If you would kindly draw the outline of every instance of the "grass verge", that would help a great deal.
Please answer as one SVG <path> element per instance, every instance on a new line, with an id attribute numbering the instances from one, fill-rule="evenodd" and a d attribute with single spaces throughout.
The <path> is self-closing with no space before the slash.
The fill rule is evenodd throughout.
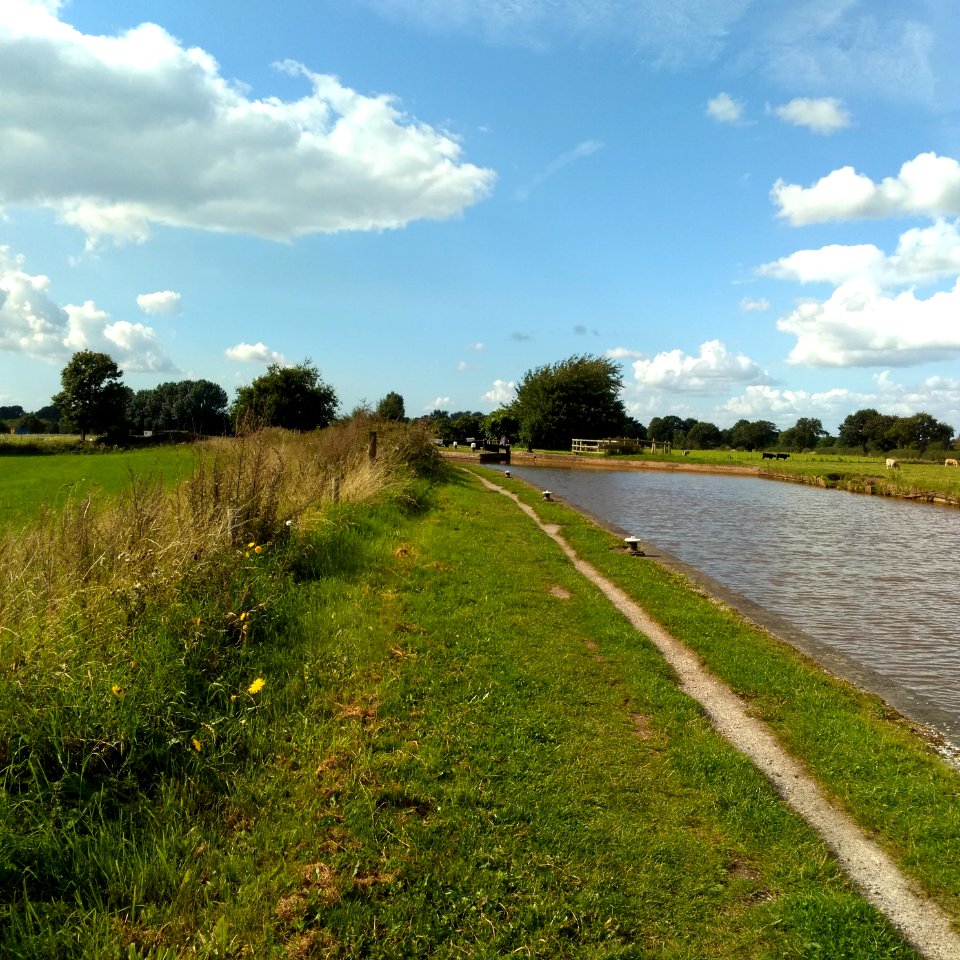
<path id="1" fill-rule="evenodd" d="M 382 493 L 301 513 L 291 534 L 230 545 L 127 619 L 100 617 L 93 635 L 74 606 L 52 658 L 37 651 L 27 663 L 5 637 L 0 725 L 4 775 L 0 805 L 0 955 L 68 958 L 295 957 L 912 957 L 913 953 L 848 883 L 819 839 L 783 805 L 764 778 L 714 733 L 695 704 L 678 692 L 664 663 L 512 504 L 463 474 L 434 487 L 408 473 L 380 487 Z M 612 539 L 557 505 L 544 506 L 581 550 L 608 554 Z M 682 605 L 709 604 L 666 576 L 658 589 Z M 901 773 L 909 781 L 930 759 L 904 735 L 904 751 L 924 762 Z M 725 628 L 727 643 L 754 643 L 739 622 Z M 643 562 L 613 570 L 632 589 Z M 840 688 L 834 697 L 870 712 Z"/>

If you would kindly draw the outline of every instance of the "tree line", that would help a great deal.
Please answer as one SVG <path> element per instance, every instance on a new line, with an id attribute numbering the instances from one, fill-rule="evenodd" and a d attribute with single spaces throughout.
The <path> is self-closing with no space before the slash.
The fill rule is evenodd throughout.
<path id="1" fill-rule="evenodd" d="M 954 428 L 923 411 L 907 417 L 883 414 L 869 407 L 847 415 L 834 437 L 817 418 L 803 417 L 782 431 L 771 421 L 741 419 L 723 430 L 712 422 L 672 415 L 651 418 L 646 426 L 629 415 L 620 396 L 623 386 L 621 366 L 609 358 L 583 354 L 528 370 L 517 385 L 515 399 L 490 413 L 436 410 L 418 420 L 429 424 L 436 438 L 445 443 L 503 439 L 533 448 L 569 450 L 573 439 L 623 438 L 642 442 L 670 443 L 674 448 L 802 451 L 832 447 L 882 453 L 895 449 L 947 449 L 953 444 Z M 305 431 L 325 427 L 336 419 L 340 401 L 309 359 L 292 366 L 270 365 L 265 373 L 237 391 L 231 404 L 224 389 L 210 380 L 183 380 L 135 392 L 122 382 L 122 372 L 108 354 L 80 350 L 61 371 L 61 389 L 45 408 L 29 414 L 17 405 L 0 407 L 0 431 L 18 427 L 28 432 L 64 432 L 125 437 L 132 433 L 220 435 L 264 425 Z M 382 420 L 406 421 L 403 396 L 391 390 L 372 409 L 363 404 L 356 410 Z"/>

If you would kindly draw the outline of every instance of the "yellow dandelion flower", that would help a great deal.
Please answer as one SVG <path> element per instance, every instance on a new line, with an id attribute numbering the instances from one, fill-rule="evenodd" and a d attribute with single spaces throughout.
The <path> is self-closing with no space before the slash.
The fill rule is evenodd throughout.
<path id="1" fill-rule="evenodd" d="M 202 744 L 200 740 L 196 738 L 192 738 L 192 744 L 194 748 L 197 752 L 200 752 L 202 748 Z"/>
<path id="2" fill-rule="evenodd" d="M 245 551 L 245 557 L 248 558 L 250 557 L 250 553 L 249 550 L 247 551 Z"/>
<path id="3" fill-rule="evenodd" d="M 201 622 L 201 617 L 198 616 L 193 618 L 193 621 L 196 626 L 200 626 L 202 621 Z"/>
<path id="4" fill-rule="evenodd" d="M 118 684 L 113 684 L 111 687 L 112 694 L 119 699 L 123 697 L 125 693 L 124 689 Z"/>
<path id="5" fill-rule="evenodd" d="M 250 685 L 248 688 L 248 694 L 257 694 L 264 688 L 266 681 L 262 678 L 256 678 Z"/>
<path id="6" fill-rule="evenodd" d="M 242 623 L 247 617 L 249 612 L 244 611 L 239 615 L 239 619 Z"/>
<path id="7" fill-rule="evenodd" d="M 254 549 L 254 553 L 258 554 L 262 553 L 263 549 L 263 547 L 258 545 Z"/>
<path id="8" fill-rule="evenodd" d="M 231 702 L 236 700 L 236 694 L 232 694 L 230 697 Z"/>
<path id="9" fill-rule="evenodd" d="M 255 541 L 251 541 L 253 542 L 248 543 L 247 547 L 248 549 L 252 549 L 256 547 L 256 545 Z"/>

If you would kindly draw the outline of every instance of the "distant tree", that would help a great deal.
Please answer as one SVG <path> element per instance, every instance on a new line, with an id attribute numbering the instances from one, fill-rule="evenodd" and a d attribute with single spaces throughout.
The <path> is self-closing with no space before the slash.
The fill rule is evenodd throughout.
<path id="1" fill-rule="evenodd" d="M 723 438 L 720 429 L 714 424 L 710 422 L 698 422 L 686 433 L 686 446 L 695 449 L 703 450 L 714 449 L 721 446 Z"/>
<path id="2" fill-rule="evenodd" d="M 550 365 L 546 365 L 527 371 L 518 384 L 512 410 L 518 421 L 520 439 L 527 444 L 556 449 L 569 449 L 573 437 L 604 438 L 622 434 L 627 424 L 627 415 L 619 394 L 623 384 L 620 366 L 608 358 L 589 355 L 578 355 Z"/>
<path id="3" fill-rule="evenodd" d="M 227 413 L 228 399 L 225 391 L 216 383 L 203 379 L 163 383 L 155 388 L 139 391 L 133 396 L 128 406 L 127 415 L 132 427 L 141 431 L 182 431 L 200 435 L 223 434 L 228 423 Z"/>
<path id="4" fill-rule="evenodd" d="M 48 432 L 48 424 L 33 413 L 28 413 L 19 420 L 19 428 L 29 433 L 36 434 Z"/>
<path id="5" fill-rule="evenodd" d="M 404 399 L 399 393 L 392 391 L 386 394 L 379 402 L 376 409 L 376 416 L 382 419 L 401 422 L 406 420 Z"/>
<path id="6" fill-rule="evenodd" d="M 504 438 L 511 444 L 518 436 L 519 430 L 519 421 L 510 407 L 502 407 L 490 413 L 484 420 L 484 431 L 485 435 L 498 441 Z"/>
<path id="7" fill-rule="evenodd" d="M 450 414 L 450 422 L 453 440 L 462 442 L 469 438 L 480 440 L 485 434 L 485 417 L 481 412 L 458 411 Z"/>
<path id="8" fill-rule="evenodd" d="M 0 434 L 5 434 L 9 433 L 11 429 L 10 425 L 6 422 L 0 419 Z"/>
<path id="9" fill-rule="evenodd" d="M 872 408 L 864 408 L 848 415 L 840 425 L 838 433 L 838 444 L 843 447 L 860 447 L 863 454 L 867 455 L 870 437 L 866 427 L 870 422 L 880 416 L 879 412 Z"/>
<path id="10" fill-rule="evenodd" d="M 683 430 L 684 421 L 680 417 L 673 415 L 669 415 L 662 417 L 652 417 L 647 426 L 647 438 L 652 441 L 659 442 L 673 442 L 678 431 Z"/>
<path id="11" fill-rule="evenodd" d="M 623 436 L 627 438 L 634 439 L 642 442 L 648 438 L 648 433 L 647 428 L 644 424 L 632 417 L 628 416 L 625 421 L 623 431 Z"/>
<path id="12" fill-rule="evenodd" d="M 322 381 L 318 369 L 308 360 L 291 368 L 272 363 L 264 375 L 257 378 L 248 386 L 239 388 L 231 410 L 232 421 L 239 429 L 246 421 L 258 426 L 276 426 L 297 430 L 311 430 L 327 426 L 334 417 L 338 404 L 334 390 Z"/>
<path id="13" fill-rule="evenodd" d="M 815 418 L 800 418 L 793 427 L 781 432 L 779 442 L 782 447 L 800 451 L 806 449 L 814 449 L 817 445 L 820 438 L 827 435 L 820 420 Z"/>
<path id="14" fill-rule="evenodd" d="M 23 407 L 19 405 L 9 405 L 7 406 L 0 406 L 0 419 L 6 420 L 17 419 L 25 415 L 25 411 Z"/>
<path id="15" fill-rule="evenodd" d="M 863 434 L 867 441 L 869 449 L 885 453 L 897 447 L 900 442 L 895 433 L 895 429 L 900 419 L 896 416 L 878 413 L 863 425 Z"/>
<path id="16" fill-rule="evenodd" d="M 61 415 L 72 423 L 81 435 L 81 440 L 85 440 L 88 431 L 103 432 L 125 429 L 124 413 L 129 390 L 121 381 L 122 373 L 110 355 L 86 350 L 75 353 L 61 373 L 62 390 L 52 398 L 52 404 L 60 411 Z"/>
<path id="17" fill-rule="evenodd" d="M 954 431 L 952 426 L 937 420 L 930 414 L 923 412 L 919 412 L 908 418 L 900 418 L 890 431 L 891 436 L 897 440 L 900 446 L 916 448 L 921 458 L 930 444 L 939 444 L 948 445 L 952 439 Z"/>
<path id="18" fill-rule="evenodd" d="M 779 436 L 779 432 L 772 422 L 763 420 L 751 421 L 743 419 L 736 422 L 728 432 L 727 441 L 730 446 L 751 451 L 764 449 L 775 444 Z"/>
<path id="19" fill-rule="evenodd" d="M 43 407 L 34 412 L 37 417 L 52 424 L 58 423 L 61 418 L 61 414 L 57 407 L 51 404 Z"/>

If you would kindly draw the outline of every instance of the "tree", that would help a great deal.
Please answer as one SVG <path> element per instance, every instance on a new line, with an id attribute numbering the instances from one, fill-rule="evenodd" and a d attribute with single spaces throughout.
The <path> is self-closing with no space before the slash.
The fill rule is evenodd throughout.
<path id="1" fill-rule="evenodd" d="M 382 419 L 401 422 L 406 421 L 405 406 L 403 398 L 399 393 L 392 391 L 386 394 L 379 402 L 376 409 L 376 416 Z"/>
<path id="2" fill-rule="evenodd" d="M 60 412 L 62 417 L 68 419 L 81 434 L 81 440 L 85 440 L 88 431 L 105 432 L 125 428 L 124 413 L 129 390 L 121 381 L 122 373 L 109 355 L 87 350 L 76 352 L 61 373 L 62 390 L 52 398 L 52 403 Z"/>
<path id="3" fill-rule="evenodd" d="M 182 431 L 200 435 L 223 434 L 228 423 L 227 412 L 228 399 L 225 391 L 216 383 L 202 379 L 163 383 L 152 389 L 137 391 L 128 405 L 127 414 L 132 426 L 141 431 Z"/>
<path id="4" fill-rule="evenodd" d="M 647 438 L 652 441 L 659 442 L 673 442 L 678 431 L 682 430 L 684 422 L 680 417 L 673 415 L 669 415 L 662 417 L 652 417 L 647 426 Z"/>
<path id="5" fill-rule="evenodd" d="M 527 371 L 516 388 L 517 397 L 512 406 L 512 411 L 518 422 L 521 441 L 529 445 L 557 449 L 568 449 L 573 438 L 605 438 L 622 434 L 627 424 L 627 415 L 619 393 L 623 385 L 620 367 L 611 359 L 589 355 L 577 355 L 551 365 L 546 365 Z"/>
<path id="6" fill-rule="evenodd" d="M 23 416 L 26 412 L 22 406 L 18 405 L 10 405 L 6 406 L 0 406 L 0 419 L 6 420 L 11 419 L 16 419 Z"/>
<path id="7" fill-rule="evenodd" d="M 864 408 L 848 415 L 840 425 L 838 433 L 838 444 L 843 447 L 860 447 L 865 456 L 868 451 L 868 446 L 870 438 L 866 428 L 868 424 L 880 415 L 878 411 L 872 408 Z"/>
<path id="8" fill-rule="evenodd" d="M 239 388 L 231 410 L 232 420 L 237 428 L 246 423 L 256 426 L 276 426 L 297 430 L 311 430 L 327 426 L 334 417 L 338 404 L 334 390 L 322 381 L 318 370 L 307 358 L 303 363 L 289 367 L 271 363 L 264 375 L 255 379 L 250 385 Z"/>
<path id="9" fill-rule="evenodd" d="M 689 448 L 702 450 L 713 449 L 720 446 L 722 442 L 722 433 L 716 425 L 710 422 L 698 422 L 686 433 L 686 443 Z"/>
<path id="10" fill-rule="evenodd" d="M 749 451 L 763 449 L 775 444 L 779 436 L 779 432 L 774 424 L 770 421 L 760 420 L 751 422 L 741 418 L 729 431 L 728 442 L 731 446 Z"/>
<path id="11" fill-rule="evenodd" d="M 919 412 L 908 418 L 900 418 L 890 432 L 892 436 L 903 446 L 916 448 L 921 458 L 929 445 L 933 443 L 949 444 L 954 434 L 952 426 L 938 421 L 930 414 L 923 412 Z"/>
<path id="12" fill-rule="evenodd" d="M 779 442 L 782 446 L 799 451 L 806 449 L 814 449 L 817 445 L 820 438 L 827 435 L 820 420 L 815 418 L 800 418 L 793 427 L 787 429 L 780 434 Z"/>

